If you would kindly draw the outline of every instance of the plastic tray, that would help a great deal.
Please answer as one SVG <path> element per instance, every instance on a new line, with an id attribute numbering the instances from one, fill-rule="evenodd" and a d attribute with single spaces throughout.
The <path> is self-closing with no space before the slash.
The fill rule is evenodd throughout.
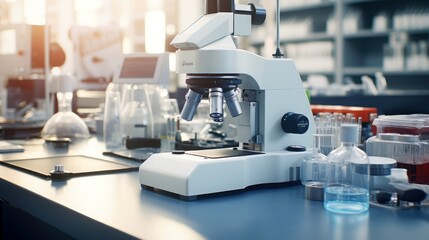
<path id="1" fill-rule="evenodd" d="M 79 176 L 103 174 L 127 171 L 131 171 L 138 170 L 138 167 L 133 166 L 101 159 L 78 155 L 74 156 L 59 156 L 42 158 L 15 160 L 0 161 L 0 164 L 8 166 L 43 178 L 48 179 L 65 179 Z M 60 165 L 64 166 L 64 173 L 57 173 L 53 171 L 56 165 Z"/>

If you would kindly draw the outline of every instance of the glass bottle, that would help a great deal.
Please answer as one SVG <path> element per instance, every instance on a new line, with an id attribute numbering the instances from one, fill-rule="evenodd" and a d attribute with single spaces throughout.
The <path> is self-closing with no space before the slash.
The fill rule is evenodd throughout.
<path id="1" fill-rule="evenodd" d="M 106 147 L 106 149 L 110 150 L 114 150 L 122 147 L 120 124 L 121 95 L 121 84 L 111 82 L 108 86 L 106 90 L 106 95 L 104 115 L 103 126 L 103 136 Z"/>
<path id="2" fill-rule="evenodd" d="M 309 183 L 319 183 L 324 184 L 326 180 L 326 173 L 327 157 L 322 153 L 320 148 L 321 136 L 316 133 L 313 137 L 313 152 L 304 159 L 301 164 L 301 182 L 304 186 Z"/>
<path id="3" fill-rule="evenodd" d="M 366 153 L 357 147 L 359 124 L 342 124 L 340 132 L 341 146 L 331 152 L 328 156 L 327 175 L 324 193 L 324 205 L 325 209 L 332 212 L 349 214 L 365 212 L 369 209 L 369 159 Z"/>
<path id="4" fill-rule="evenodd" d="M 323 192 L 326 179 L 326 175 L 327 157 L 321 151 L 321 137 L 325 136 L 316 133 L 313 137 L 313 152 L 304 159 L 301 164 L 301 182 L 305 187 L 305 195 L 306 199 L 310 200 L 319 201 L 323 201 L 324 192 Z"/>

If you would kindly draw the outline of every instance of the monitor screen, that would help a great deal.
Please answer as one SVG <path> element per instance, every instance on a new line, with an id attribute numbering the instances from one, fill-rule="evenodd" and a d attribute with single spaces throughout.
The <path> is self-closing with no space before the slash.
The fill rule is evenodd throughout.
<path id="1" fill-rule="evenodd" d="M 158 57 L 128 57 L 130 58 L 125 58 L 122 67 L 120 74 L 120 78 L 153 78 L 155 73 L 156 67 L 158 61 Z"/>

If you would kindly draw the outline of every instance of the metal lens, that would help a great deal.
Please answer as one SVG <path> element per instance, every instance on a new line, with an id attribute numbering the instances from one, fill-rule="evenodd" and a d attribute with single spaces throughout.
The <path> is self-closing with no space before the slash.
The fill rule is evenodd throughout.
<path id="1" fill-rule="evenodd" d="M 239 103 L 238 96 L 238 91 L 237 89 L 233 89 L 229 91 L 224 93 L 224 98 L 225 96 L 226 103 L 230 112 L 233 117 L 236 117 L 242 114 L 242 110 Z"/>
<path id="2" fill-rule="evenodd" d="M 186 101 L 182 110 L 181 115 L 182 118 L 188 121 L 191 121 L 202 98 L 202 94 L 196 92 L 190 89 L 189 88 L 188 92 L 185 97 Z"/>
<path id="3" fill-rule="evenodd" d="M 210 111 L 210 117 L 211 117 L 216 121 L 223 121 L 223 93 L 222 88 L 210 88 L 209 91 Z"/>

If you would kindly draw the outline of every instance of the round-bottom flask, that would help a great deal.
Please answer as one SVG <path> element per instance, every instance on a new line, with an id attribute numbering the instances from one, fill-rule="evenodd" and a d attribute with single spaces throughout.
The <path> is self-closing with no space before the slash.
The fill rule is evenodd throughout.
<path id="1" fill-rule="evenodd" d="M 90 134 L 88 128 L 84 122 L 79 116 L 72 112 L 71 104 L 73 96 L 73 92 L 58 92 L 57 95 L 59 112 L 55 113 L 47 122 L 42 130 L 41 134 L 42 138 L 46 139 L 59 138 L 68 138 L 72 139 L 89 138 Z"/>

